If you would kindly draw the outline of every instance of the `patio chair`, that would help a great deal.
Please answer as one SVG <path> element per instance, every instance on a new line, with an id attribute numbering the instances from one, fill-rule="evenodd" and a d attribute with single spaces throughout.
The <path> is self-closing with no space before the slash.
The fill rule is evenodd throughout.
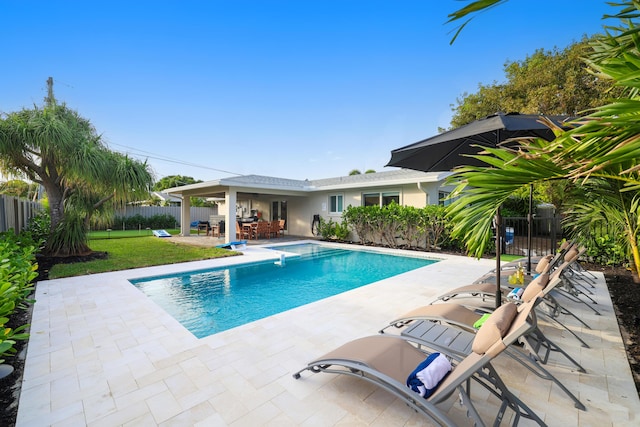
<path id="1" fill-rule="evenodd" d="M 272 237 L 278 238 L 280 235 L 280 225 L 279 220 L 274 220 L 269 223 L 269 237 L 274 236 Z"/>
<path id="2" fill-rule="evenodd" d="M 270 236 L 269 227 L 270 223 L 267 221 L 259 221 L 253 230 L 253 237 L 256 239 L 265 238 L 269 238 Z"/>
<path id="3" fill-rule="evenodd" d="M 402 334 L 412 336 L 416 334 L 423 340 L 442 339 L 439 335 L 432 330 L 435 323 L 444 324 L 475 334 L 477 330 L 476 323 L 490 311 L 481 308 L 469 307 L 454 303 L 442 303 L 419 307 L 407 313 L 392 321 L 379 332 L 383 333 L 390 327 L 403 328 Z M 586 372 L 582 366 L 558 345 L 547 338 L 538 326 L 535 310 L 531 310 L 529 319 L 530 329 L 523 334 L 519 341 L 525 348 L 521 349 L 517 346 L 511 346 L 505 353 L 520 363 L 540 378 L 553 381 L 569 398 L 573 400 L 576 408 L 585 410 L 585 405 L 554 376 L 541 365 L 547 363 L 551 352 L 559 352 L 581 372 Z M 541 275 L 528 285 L 522 295 L 521 301 L 525 303 L 533 303 L 535 307 L 547 293 L 560 283 L 561 270 L 557 270 L 551 278 L 546 273 Z"/>
<path id="4" fill-rule="evenodd" d="M 242 228 L 237 220 L 236 222 L 236 239 L 249 239 L 251 238 L 251 234 L 250 230 Z"/>
<path id="5" fill-rule="evenodd" d="M 357 377 L 374 384 L 391 393 L 415 410 L 439 425 L 456 425 L 436 406 L 447 400 L 456 392 L 467 409 L 467 413 L 476 425 L 485 425 L 472 401 L 470 379 L 475 381 L 502 401 L 493 424 L 498 426 L 508 408 L 514 411 L 513 425 L 517 425 L 521 417 L 531 419 L 542 426 L 546 425 L 527 405 L 510 392 L 491 364 L 492 360 L 520 337 L 530 327 L 526 321 L 533 304 L 524 304 L 518 307 L 511 302 L 498 308 L 483 325 L 473 339 L 470 352 L 464 357 L 450 351 L 445 347 L 427 347 L 424 342 L 407 336 L 385 335 L 370 336 L 351 341 L 319 358 L 312 361 L 304 368 L 292 375 L 299 380 L 303 371 L 343 374 Z M 411 390 L 406 384 L 408 377 L 427 355 L 438 351 L 450 358 L 454 366 L 450 373 L 439 383 L 431 395 L 425 398 Z"/>

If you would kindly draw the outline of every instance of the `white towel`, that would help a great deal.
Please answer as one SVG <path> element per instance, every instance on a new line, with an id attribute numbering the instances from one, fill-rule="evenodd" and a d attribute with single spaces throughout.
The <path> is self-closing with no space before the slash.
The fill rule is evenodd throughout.
<path id="1" fill-rule="evenodd" d="M 442 354 L 441 354 L 433 360 L 426 368 L 416 373 L 417 378 L 422 382 L 427 389 L 434 389 L 444 377 L 452 368 L 450 361 Z"/>

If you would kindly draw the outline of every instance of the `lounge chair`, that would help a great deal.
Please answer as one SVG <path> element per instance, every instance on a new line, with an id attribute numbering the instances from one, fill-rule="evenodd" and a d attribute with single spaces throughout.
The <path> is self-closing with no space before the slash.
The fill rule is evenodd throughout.
<path id="1" fill-rule="evenodd" d="M 439 332 L 433 330 L 434 322 L 453 326 L 473 334 L 477 332 L 476 324 L 488 311 L 453 303 L 443 303 L 419 307 L 395 319 L 382 329 L 379 333 L 383 333 L 390 327 L 403 328 L 402 334 L 412 336 L 417 335 L 422 341 L 441 340 Z M 565 351 L 546 337 L 537 325 L 537 318 L 535 310 L 531 310 L 529 319 L 530 329 L 524 333 L 519 342 L 524 345 L 524 349 L 520 350 L 517 346 L 513 346 L 505 352 L 540 378 L 551 380 L 573 400 L 576 408 L 585 410 L 584 404 L 555 377 L 540 364 L 547 364 L 550 352 L 557 352 L 563 355 L 576 367 L 579 372 L 586 372 L 584 368 Z M 557 270 L 551 278 L 546 273 L 541 275 L 528 285 L 521 297 L 521 302 L 538 304 L 543 296 L 560 283 L 561 270 Z M 463 355 L 469 348 L 458 348 Z"/>
<path id="2" fill-rule="evenodd" d="M 477 298 L 484 304 L 488 304 L 489 301 L 494 302 L 496 297 L 496 284 L 490 281 L 491 276 L 483 276 L 482 281 L 477 281 L 473 284 L 452 289 L 436 298 L 433 302 L 446 302 L 456 298 Z M 588 344 L 573 331 L 558 319 L 559 315 L 562 314 L 572 317 L 588 329 L 592 329 L 584 320 L 569 310 L 566 306 L 561 304 L 556 297 L 558 285 L 556 282 L 555 286 L 544 293 L 543 302 L 544 305 L 539 312 L 562 327 L 579 341 L 583 347 L 588 348 Z M 564 279 L 564 272 L 572 265 L 577 262 L 579 256 L 583 253 L 584 249 L 579 250 L 574 246 L 565 253 L 563 258 L 564 262 L 554 269 L 561 271 L 560 277 Z M 507 285 L 501 286 L 503 296 L 508 295 L 514 288 Z M 550 262 L 547 267 L 540 270 L 543 273 L 550 273 L 552 265 Z M 565 279 L 560 284 L 565 285 Z M 492 278 L 495 280 L 495 273 Z M 505 280 L 500 283 L 508 282 Z"/>
<path id="3" fill-rule="evenodd" d="M 556 264 L 561 261 L 564 256 L 568 250 L 574 246 L 573 241 L 565 240 L 560 246 L 558 250 L 555 255 L 546 255 L 531 257 L 531 263 L 532 271 L 535 271 L 538 264 L 540 262 L 544 259 L 547 259 L 550 264 Z M 529 259 L 528 257 L 523 257 L 513 261 L 501 264 L 500 269 L 503 271 L 514 270 L 520 266 L 525 266 Z M 491 272 L 495 272 L 494 268 Z"/>
<path id="4" fill-rule="evenodd" d="M 532 419 L 540 425 L 546 425 L 528 406 L 509 391 L 490 362 L 494 358 L 520 337 L 529 327 L 527 320 L 529 311 L 533 308 L 533 304 L 524 304 L 518 307 L 511 302 L 498 308 L 482 326 L 474 338 L 468 355 L 463 358 L 444 347 L 431 347 L 432 352 L 427 350 L 425 343 L 410 337 L 390 335 L 379 335 L 362 338 L 349 342 L 319 358 L 312 361 L 304 368 L 292 375 L 298 380 L 304 371 L 344 374 L 361 378 L 386 390 L 402 400 L 413 409 L 440 425 L 455 425 L 439 409 L 437 405 L 444 402 L 457 391 L 470 416 L 476 425 L 485 425 L 473 404 L 470 393 L 470 379 L 475 380 L 500 399 L 501 404 L 493 424 L 498 425 L 509 407 L 514 411 L 514 425 L 518 424 L 520 417 Z M 437 386 L 431 395 L 425 398 L 414 392 L 406 385 L 407 379 L 417 366 L 425 360 L 426 354 L 438 352 L 451 358 L 454 365 L 453 369 Z"/>
<path id="5" fill-rule="evenodd" d="M 450 290 L 436 298 L 436 301 L 446 301 L 458 297 L 481 297 L 483 301 L 489 298 L 495 299 L 496 291 L 496 287 L 495 283 L 496 277 L 495 270 L 481 277 L 469 285 L 458 287 Z M 557 262 L 552 262 L 552 260 L 547 258 L 543 258 L 536 267 L 536 275 L 548 273 L 557 266 Z M 564 254 L 564 264 L 563 270 L 571 263 L 576 262 L 580 253 L 577 249 L 573 248 Z M 513 272 L 502 272 L 501 277 L 501 288 L 503 294 L 507 294 L 517 286 L 508 286 L 508 281 L 505 276 Z M 525 279 L 525 284 L 533 280 L 534 276 L 531 275 Z"/>

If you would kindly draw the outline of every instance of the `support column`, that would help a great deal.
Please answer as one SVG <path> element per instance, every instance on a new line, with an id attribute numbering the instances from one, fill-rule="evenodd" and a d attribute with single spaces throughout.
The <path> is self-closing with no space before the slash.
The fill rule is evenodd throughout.
<path id="1" fill-rule="evenodd" d="M 190 197 L 182 194 L 181 211 L 181 224 L 180 231 L 181 229 L 180 236 L 190 236 L 190 221 L 191 223 L 190 214 Z"/>
<path id="2" fill-rule="evenodd" d="M 225 244 L 236 240 L 236 213 L 237 191 L 231 188 L 225 192 Z"/>

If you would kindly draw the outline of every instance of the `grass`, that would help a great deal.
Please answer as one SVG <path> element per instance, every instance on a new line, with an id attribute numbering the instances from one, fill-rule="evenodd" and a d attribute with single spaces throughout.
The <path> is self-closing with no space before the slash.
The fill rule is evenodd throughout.
<path id="1" fill-rule="evenodd" d="M 504 262 L 509 262 L 517 260 L 523 258 L 523 256 L 521 255 L 514 255 L 502 254 L 500 257 L 501 261 Z"/>
<path id="2" fill-rule="evenodd" d="M 88 241 L 91 250 L 108 253 L 108 258 L 69 264 L 56 264 L 49 270 L 49 279 L 91 274 L 135 268 L 184 262 L 239 255 L 237 252 L 211 247 L 201 247 L 176 244 L 163 239 L 159 239 L 153 236 L 145 236 L 141 237 L 121 238 L 112 238 Z"/>

